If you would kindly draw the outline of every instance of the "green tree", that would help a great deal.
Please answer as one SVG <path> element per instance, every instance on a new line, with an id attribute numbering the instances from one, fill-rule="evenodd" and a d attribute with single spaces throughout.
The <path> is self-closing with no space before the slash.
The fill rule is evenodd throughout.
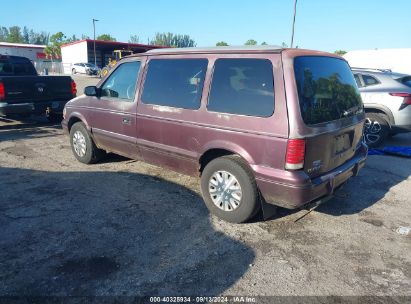
<path id="1" fill-rule="evenodd" d="M 7 42 L 8 40 L 9 32 L 7 27 L 0 27 L 0 41 L 3 42 Z"/>
<path id="2" fill-rule="evenodd" d="M 229 46 L 227 45 L 229 44 L 224 41 L 219 41 L 221 42 L 217 42 L 216 45 L 217 46 Z"/>
<path id="3" fill-rule="evenodd" d="M 281 46 L 284 48 L 288 48 L 288 44 L 287 44 L 284 42 L 282 42 Z"/>
<path id="4" fill-rule="evenodd" d="M 30 30 L 24 25 L 23 30 L 18 26 L 12 26 L 8 28 L 6 27 L 0 27 L 0 41 L 6 42 L 17 43 L 22 43 L 39 44 L 44 45 L 48 44 L 49 34 L 46 32 L 36 32 L 31 29 Z"/>
<path id="5" fill-rule="evenodd" d="M 266 42 L 262 42 L 261 45 L 268 45 Z"/>
<path id="6" fill-rule="evenodd" d="M 78 39 L 74 33 L 72 36 L 65 41 L 63 42 L 65 43 L 69 43 L 81 40 L 79 38 Z"/>
<path id="7" fill-rule="evenodd" d="M 58 32 L 51 36 L 50 37 L 50 42 L 45 49 L 45 54 L 52 59 L 55 58 L 60 58 L 61 56 L 61 45 L 65 43 L 67 41 L 65 40 L 66 36 L 61 32 Z"/>
<path id="8" fill-rule="evenodd" d="M 162 46 L 175 47 L 195 47 L 196 45 L 195 41 L 188 35 L 174 34 L 169 32 L 167 33 L 156 33 L 155 38 L 150 41 L 151 44 Z"/>
<path id="9" fill-rule="evenodd" d="M 116 41 L 116 38 L 113 37 L 109 34 L 103 34 L 99 35 L 96 39 L 96 40 L 109 41 Z"/>
<path id="10" fill-rule="evenodd" d="M 137 43 L 135 44 L 141 43 L 140 39 L 138 35 L 131 35 L 129 41 L 127 42 L 132 43 Z"/>
<path id="11" fill-rule="evenodd" d="M 253 39 L 250 39 L 246 41 L 245 44 L 246 45 L 257 45 L 257 41 Z"/>
<path id="12" fill-rule="evenodd" d="M 348 52 L 344 50 L 336 50 L 334 53 L 338 55 L 342 56 Z"/>
<path id="13" fill-rule="evenodd" d="M 82 40 L 90 39 L 90 37 L 84 34 L 82 34 L 81 39 Z"/>
<path id="14" fill-rule="evenodd" d="M 21 28 L 18 26 L 13 26 L 9 28 L 9 33 L 7 41 L 11 43 L 24 43 L 24 39 L 21 32 Z"/>
<path id="15" fill-rule="evenodd" d="M 28 44 L 29 42 L 30 44 L 29 35 L 29 31 L 27 27 L 25 26 L 24 25 L 22 34 L 24 43 Z"/>
<path id="16" fill-rule="evenodd" d="M 33 44 L 42 45 L 47 45 L 49 42 L 49 33 L 45 32 L 44 31 L 39 33 L 35 32 L 31 29 L 28 34 L 29 36 L 29 43 Z"/>

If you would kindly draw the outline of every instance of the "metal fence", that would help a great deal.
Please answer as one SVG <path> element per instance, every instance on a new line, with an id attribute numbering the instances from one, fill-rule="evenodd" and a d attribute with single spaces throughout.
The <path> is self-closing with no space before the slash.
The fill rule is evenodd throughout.
<path id="1" fill-rule="evenodd" d="M 61 74 L 70 73 L 71 69 L 71 64 L 64 64 L 61 62 L 53 62 L 49 61 L 51 62 L 34 62 L 34 65 L 38 73 L 42 75 L 49 74 Z"/>

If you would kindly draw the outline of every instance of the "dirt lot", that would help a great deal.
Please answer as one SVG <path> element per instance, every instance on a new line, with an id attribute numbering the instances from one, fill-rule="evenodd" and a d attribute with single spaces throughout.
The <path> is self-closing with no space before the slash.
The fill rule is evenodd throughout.
<path id="1" fill-rule="evenodd" d="M 257 220 L 243 225 L 229 224 L 209 215 L 201 199 L 197 180 L 152 166 L 111 155 L 101 164 L 89 166 L 78 163 L 71 152 L 68 139 L 58 125 L 47 124 L 44 119 L 37 118 L 24 121 L 10 121 L 0 118 L 0 295 L 272 295 L 411 295 L 411 235 L 400 235 L 395 230 L 401 226 L 411 227 L 411 159 L 384 156 L 370 156 L 366 167 L 339 192 L 336 197 L 295 223 L 306 211 L 289 211 L 280 208 L 277 215 L 268 221 Z M 395 138 L 396 143 L 411 144 L 411 135 L 403 135 Z"/>

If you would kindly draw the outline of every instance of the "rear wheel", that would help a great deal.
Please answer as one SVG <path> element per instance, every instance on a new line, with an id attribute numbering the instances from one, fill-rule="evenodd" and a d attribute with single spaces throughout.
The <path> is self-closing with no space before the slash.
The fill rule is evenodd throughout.
<path id="1" fill-rule="evenodd" d="M 382 144 L 387 137 L 389 132 L 389 124 L 387 118 L 384 114 L 374 113 L 366 113 L 366 119 L 364 133 L 365 141 L 369 147 L 377 147 Z"/>
<path id="2" fill-rule="evenodd" d="M 93 140 L 90 135 L 85 126 L 82 122 L 76 122 L 72 127 L 70 131 L 70 141 L 73 153 L 77 160 L 81 162 L 86 164 L 90 164 L 98 162 L 104 155 L 104 151 L 97 148 Z"/>
<path id="3" fill-rule="evenodd" d="M 244 161 L 239 156 L 224 156 L 211 161 L 203 170 L 201 178 L 201 189 L 204 201 L 210 212 L 223 219 L 229 222 L 238 223 L 244 222 L 251 218 L 257 212 L 260 205 L 257 186 L 252 172 Z"/>
<path id="4" fill-rule="evenodd" d="M 73 67 L 72 72 L 73 75 L 76 74 L 76 68 L 75 70 Z"/>

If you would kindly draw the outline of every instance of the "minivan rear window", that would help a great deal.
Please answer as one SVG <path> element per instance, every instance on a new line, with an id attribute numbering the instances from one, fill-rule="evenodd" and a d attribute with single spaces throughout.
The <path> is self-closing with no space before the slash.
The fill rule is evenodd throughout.
<path id="1" fill-rule="evenodd" d="M 312 125 L 325 123 L 361 113 L 363 109 L 361 98 L 353 75 L 348 64 L 344 60 L 332 57 L 316 56 L 303 56 L 294 58 L 294 68 L 299 100 L 300 108 L 303 121 L 308 125 Z"/>

